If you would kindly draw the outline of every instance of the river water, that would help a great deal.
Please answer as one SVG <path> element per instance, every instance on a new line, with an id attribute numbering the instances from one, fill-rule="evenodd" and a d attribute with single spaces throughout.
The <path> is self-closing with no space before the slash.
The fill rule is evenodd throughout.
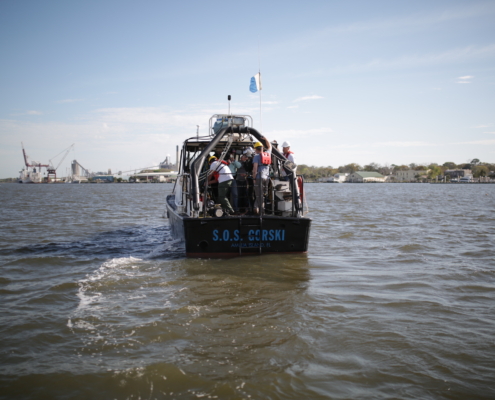
<path id="1" fill-rule="evenodd" d="M 313 224 L 308 254 L 254 256 L 227 260 L 185 259 L 183 246 L 171 238 L 167 220 L 163 218 L 165 196 L 172 190 L 172 184 L 127 184 L 35 185 L 0 184 L 1 223 L 0 240 L 0 398 L 49 399 L 373 399 L 495 399 L 495 185 L 373 184 L 306 184 L 306 190 Z"/>

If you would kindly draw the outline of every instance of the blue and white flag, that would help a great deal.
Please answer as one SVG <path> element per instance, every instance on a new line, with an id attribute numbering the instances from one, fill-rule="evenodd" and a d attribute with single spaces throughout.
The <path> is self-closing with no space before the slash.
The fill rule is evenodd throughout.
<path id="1" fill-rule="evenodd" d="M 249 90 L 253 93 L 257 92 L 258 90 L 262 90 L 261 81 L 261 75 L 262 74 L 258 73 L 253 77 L 251 78 Z"/>

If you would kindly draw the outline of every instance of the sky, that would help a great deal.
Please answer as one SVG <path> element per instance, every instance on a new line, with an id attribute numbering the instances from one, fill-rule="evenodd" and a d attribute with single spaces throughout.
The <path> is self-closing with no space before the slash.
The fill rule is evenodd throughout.
<path id="1" fill-rule="evenodd" d="M 232 95 L 231 112 L 252 115 L 255 127 L 271 140 L 289 141 L 298 164 L 335 167 L 351 163 L 365 164 L 462 163 L 475 159 L 495 163 L 495 1 L 419 1 L 255 1 L 247 2 L 225 1 L 57 1 L 1 0 L 0 5 L 0 178 L 16 177 L 23 166 L 22 141 L 30 160 L 58 165 L 57 175 L 65 175 L 73 158 L 90 171 L 127 171 L 156 165 L 170 153 L 175 161 L 175 148 L 197 131 L 206 136 L 211 115 L 228 111 L 227 95 Z M 249 92 L 250 78 L 262 69 L 261 114 L 259 93 Z M 63 150 L 75 144 L 62 162 Z"/>

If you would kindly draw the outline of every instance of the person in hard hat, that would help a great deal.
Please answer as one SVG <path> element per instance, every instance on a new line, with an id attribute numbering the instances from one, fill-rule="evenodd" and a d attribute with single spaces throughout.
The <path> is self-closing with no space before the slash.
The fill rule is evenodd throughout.
<path id="1" fill-rule="evenodd" d="M 295 160 L 293 154 L 294 154 L 290 149 L 290 142 L 286 141 L 284 141 L 282 145 L 283 150 L 283 154 L 285 158 L 294 163 L 295 163 Z"/>
<path id="2" fill-rule="evenodd" d="M 270 141 L 263 136 L 261 138 L 265 144 L 265 150 L 261 142 L 256 142 L 254 145 L 255 151 L 255 155 L 253 159 L 253 172 L 254 184 L 255 200 L 253 212 L 258 215 L 261 207 L 263 207 L 264 194 L 267 189 L 269 176 L 270 166 L 263 163 L 262 153 L 267 153 L 271 156 L 272 147 Z"/>
<path id="3" fill-rule="evenodd" d="M 252 156 L 255 152 L 253 148 L 252 147 L 248 147 L 248 148 L 244 150 L 243 154 L 245 154 L 248 158 Z"/>
<path id="4" fill-rule="evenodd" d="M 293 155 L 294 154 L 290 149 L 290 142 L 286 141 L 284 141 L 282 145 L 283 150 L 283 154 L 286 159 L 294 163 L 295 165 L 295 159 Z M 286 177 L 288 175 L 283 167 L 281 170 L 281 173 L 282 177 Z M 294 168 L 294 173 L 296 172 Z"/>
<path id="5" fill-rule="evenodd" d="M 237 169 L 236 179 L 238 190 L 238 204 L 240 213 L 243 215 L 252 209 L 253 202 L 254 198 L 253 193 L 253 181 L 251 175 L 252 170 L 253 166 L 252 163 L 252 159 L 247 155 L 251 153 L 244 152 L 240 158 L 241 167 Z"/>
<path id="6" fill-rule="evenodd" d="M 223 161 L 219 162 L 217 156 L 211 156 L 208 160 L 210 167 L 210 171 L 208 180 L 209 184 L 211 182 L 218 181 L 218 193 L 217 200 L 227 214 L 225 215 L 233 215 L 235 212 L 232 207 L 227 197 L 228 192 L 232 184 L 233 178 L 232 174 L 227 162 Z"/>

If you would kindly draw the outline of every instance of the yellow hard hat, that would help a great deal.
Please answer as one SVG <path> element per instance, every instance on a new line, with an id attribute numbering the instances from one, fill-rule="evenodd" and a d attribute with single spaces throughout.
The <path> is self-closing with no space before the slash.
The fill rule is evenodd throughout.
<path id="1" fill-rule="evenodd" d="M 209 156 L 208 162 L 211 162 L 213 160 L 217 160 L 217 157 L 215 156 L 211 156 L 210 158 Z"/>
<path id="2" fill-rule="evenodd" d="M 262 143 L 258 141 L 258 142 L 255 143 L 253 147 L 255 148 L 259 147 L 263 147 Z"/>

